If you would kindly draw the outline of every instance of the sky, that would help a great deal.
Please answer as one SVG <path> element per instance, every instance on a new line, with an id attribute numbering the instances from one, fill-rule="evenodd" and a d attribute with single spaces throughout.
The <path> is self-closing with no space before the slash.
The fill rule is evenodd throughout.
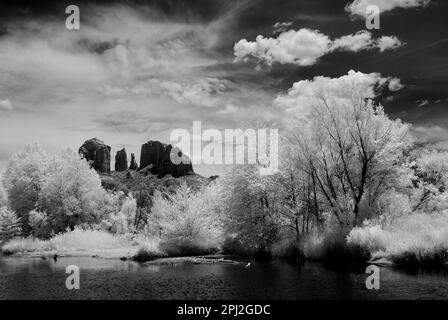
<path id="1" fill-rule="evenodd" d="M 353 83 L 381 102 L 389 115 L 412 124 L 412 132 L 421 140 L 435 145 L 441 149 L 448 149 L 448 2 L 439 0 L 321 0 L 175 0 L 161 1 L 110 1 L 2 1 L 0 8 L 0 172 L 4 169 L 10 156 L 30 143 L 38 143 L 50 152 L 70 148 L 76 151 L 86 139 L 97 137 L 112 147 L 112 158 L 121 147 L 139 158 L 141 145 L 150 139 L 169 143 L 170 133 L 177 128 L 192 130 L 192 122 L 201 120 L 203 129 L 212 128 L 219 130 L 250 127 L 259 122 L 281 128 L 282 121 L 301 112 L 300 106 L 307 103 L 307 97 L 321 86 L 336 96 L 341 94 Z M 80 30 L 68 30 L 65 25 L 66 17 L 65 9 L 70 3 L 80 7 Z M 366 30 L 366 6 L 376 4 L 380 10 L 380 30 Z M 194 170 L 204 175 L 212 175 L 220 170 L 213 166 L 197 165 Z"/>

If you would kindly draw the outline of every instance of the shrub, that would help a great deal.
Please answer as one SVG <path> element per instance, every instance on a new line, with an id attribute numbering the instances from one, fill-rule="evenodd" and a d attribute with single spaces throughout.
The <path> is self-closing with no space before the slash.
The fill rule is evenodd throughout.
<path id="1" fill-rule="evenodd" d="M 44 239 L 49 237 L 51 232 L 51 228 L 48 216 L 45 212 L 41 212 L 34 210 L 29 213 L 29 225 L 31 228 L 31 235 L 37 238 L 42 238 Z"/>
<path id="2" fill-rule="evenodd" d="M 150 216 L 148 232 L 161 237 L 161 245 L 165 251 L 171 255 L 181 255 L 202 254 L 215 251 L 221 247 L 223 236 L 222 224 L 220 215 L 218 198 L 219 193 L 214 184 L 204 188 L 199 192 L 195 192 L 184 184 L 172 195 L 166 196 L 157 191 L 153 200 L 153 207 Z"/>
<path id="3" fill-rule="evenodd" d="M 322 233 L 313 233 L 307 236 L 302 242 L 302 249 L 305 257 L 309 259 L 327 261 L 338 264 L 353 264 L 364 263 L 370 259 L 370 253 L 362 247 L 356 244 L 346 242 L 346 238 L 347 232 L 344 230 L 336 229 L 334 230 L 328 230 Z"/>
<path id="4" fill-rule="evenodd" d="M 373 258 L 387 258 L 398 264 L 420 265 L 429 264 L 435 264 L 448 262 L 448 211 L 440 213 L 426 214 L 420 213 L 416 213 L 397 219 L 390 225 L 383 227 L 373 224 L 368 224 L 363 227 L 353 229 L 347 237 L 348 244 L 359 246 L 368 251 Z"/>
<path id="5" fill-rule="evenodd" d="M 182 238 L 178 238 L 170 239 L 160 242 L 159 248 L 169 256 L 191 256 L 212 254 L 217 253 L 219 249 L 218 245 L 207 243 L 201 243 L 199 239 Z"/>
<path id="6" fill-rule="evenodd" d="M 289 238 L 278 241 L 272 245 L 271 250 L 272 254 L 274 257 L 283 258 L 290 258 L 303 259 L 304 255 L 300 246 L 300 244 L 294 237 L 293 239 Z"/>
<path id="7" fill-rule="evenodd" d="M 143 239 L 139 239 L 138 241 L 140 246 L 139 249 L 133 258 L 133 260 L 140 262 L 144 262 L 149 261 L 167 256 L 167 254 L 160 249 L 160 239 L 156 238 L 145 238 Z"/>

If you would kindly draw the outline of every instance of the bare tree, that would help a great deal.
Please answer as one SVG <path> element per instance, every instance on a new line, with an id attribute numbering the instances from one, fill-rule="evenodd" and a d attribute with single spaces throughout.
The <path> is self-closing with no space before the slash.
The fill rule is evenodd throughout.
<path id="1" fill-rule="evenodd" d="M 373 105 L 371 100 L 355 97 L 346 100 L 329 98 L 322 94 L 317 97 L 315 102 L 306 118 L 299 121 L 292 134 L 298 160 L 312 178 L 320 193 L 341 226 L 355 225 L 360 222 L 359 215 L 362 202 L 367 200 L 373 202 L 385 189 L 399 160 L 406 143 L 407 126 L 399 120 L 391 120 L 384 112 L 383 107 Z"/>

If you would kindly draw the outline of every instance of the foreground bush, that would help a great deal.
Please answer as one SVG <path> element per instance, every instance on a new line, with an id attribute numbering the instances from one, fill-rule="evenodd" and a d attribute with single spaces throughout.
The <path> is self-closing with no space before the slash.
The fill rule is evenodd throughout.
<path id="1" fill-rule="evenodd" d="M 444 264 L 448 262 L 448 210 L 442 213 L 428 214 L 416 213 L 395 220 L 392 224 L 382 228 L 377 225 L 367 225 L 363 227 L 353 229 L 347 237 L 347 243 L 350 245 L 356 245 L 368 251 L 373 259 L 385 258 L 394 262 L 399 265 L 421 265 Z"/>
<path id="2" fill-rule="evenodd" d="M 302 240 L 302 248 L 304 256 L 308 259 L 326 261 L 339 264 L 352 264 L 365 263 L 370 259 L 370 255 L 369 251 L 355 243 L 348 243 L 346 240 L 346 236 L 347 232 L 344 230 L 337 229 L 335 230 L 329 230 L 322 233 L 312 233 Z"/>
<path id="3" fill-rule="evenodd" d="M 204 188 L 199 192 L 188 188 L 184 183 L 174 194 L 167 196 L 157 192 L 153 199 L 153 205 L 148 223 L 147 233 L 153 236 L 158 236 L 161 240 L 160 244 L 161 250 L 172 256 L 190 255 L 203 254 L 216 251 L 221 248 L 223 236 L 223 229 L 220 212 L 219 201 L 219 190 L 217 186 L 213 184 Z"/>
<path id="4" fill-rule="evenodd" d="M 144 238 L 136 240 L 139 244 L 139 249 L 133 258 L 135 261 L 142 262 L 150 261 L 159 258 L 165 257 L 168 255 L 160 249 L 160 239 L 154 238 Z"/>

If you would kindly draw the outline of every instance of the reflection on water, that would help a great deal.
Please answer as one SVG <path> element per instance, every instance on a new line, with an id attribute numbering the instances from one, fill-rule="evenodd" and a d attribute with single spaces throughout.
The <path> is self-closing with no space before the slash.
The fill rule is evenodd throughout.
<path id="1" fill-rule="evenodd" d="M 388 268 L 381 268 L 380 290 L 367 290 L 365 286 L 366 275 L 363 270 L 334 269 L 319 263 L 307 262 L 303 266 L 282 261 L 276 261 L 265 263 L 253 263 L 251 269 L 238 265 L 201 265 L 149 266 L 129 261 L 112 260 L 89 258 L 61 258 L 57 261 L 25 258 L 0 257 L 0 299 L 448 299 L 448 277 L 444 272 L 428 273 L 408 273 Z M 65 286 L 66 275 L 65 268 L 69 265 L 76 265 L 80 268 L 81 290 L 67 290 Z"/>

